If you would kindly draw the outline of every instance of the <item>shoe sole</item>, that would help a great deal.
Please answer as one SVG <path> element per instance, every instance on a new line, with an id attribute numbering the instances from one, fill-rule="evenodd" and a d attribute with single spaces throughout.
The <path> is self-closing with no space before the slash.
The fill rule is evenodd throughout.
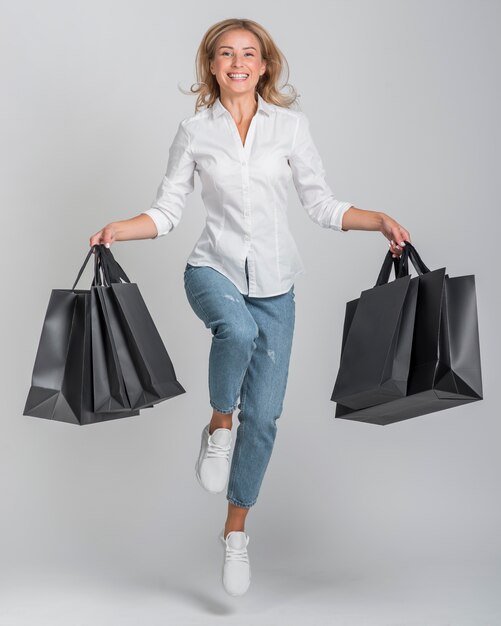
<path id="1" fill-rule="evenodd" d="M 201 479 L 199 472 L 199 467 L 201 463 L 202 459 L 204 455 L 204 440 L 206 436 L 205 428 L 201 436 L 201 447 L 200 452 L 195 465 L 195 471 L 198 482 L 203 489 L 207 492 L 212 494 L 216 494 L 221 493 L 226 489 L 228 482 L 228 475 L 225 484 L 220 490 L 216 491 L 210 490 L 206 488 Z"/>

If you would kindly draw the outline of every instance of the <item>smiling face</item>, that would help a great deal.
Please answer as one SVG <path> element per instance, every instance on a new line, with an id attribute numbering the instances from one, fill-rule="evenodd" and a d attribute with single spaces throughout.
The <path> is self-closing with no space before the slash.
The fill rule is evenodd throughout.
<path id="1" fill-rule="evenodd" d="M 210 65 L 211 72 L 215 75 L 220 88 L 222 97 L 245 93 L 254 94 L 259 78 L 266 70 L 266 62 L 262 60 L 259 41 L 253 33 L 244 29 L 233 29 L 221 35 L 216 45 L 215 56 Z"/>

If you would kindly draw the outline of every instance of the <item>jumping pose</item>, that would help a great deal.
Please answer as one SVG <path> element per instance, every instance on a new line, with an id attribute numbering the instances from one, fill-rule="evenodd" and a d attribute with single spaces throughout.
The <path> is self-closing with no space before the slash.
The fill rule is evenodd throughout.
<path id="1" fill-rule="evenodd" d="M 308 215 L 319 226 L 342 232 L 353 230 L 380 231 L 388 240 L 393 256 L 400 257 L 404 240 L 411 240 L 408 231 L 383 212 L 358 209 L 349 202 L 336 200 L 326 181 L 322 161 L 313 141 L 307 115 L 292 107 L 298 96 L 279 93 L 278 82 L 287 62 L 267 31 L 259 23 L 244 19 L 227 19 L 213 25 L 204 35 L 197 54 L 198 96 L 194 114 L 181 121 L 170 149 L 168 166 L 151 208 L 130 219 L 110 223 L 90 238 L 90 245 L 160 237 L 170 232 L 180 221 L 188 194 L 194 190 L 194 174 L 197 170 L 202 186 L 202 197 L 208 214 L 205 227 L 188 258 L 184 273 L 185 294 L 195 314 L 213 334 L 207 371 L 212 418 L 203 428 L 195 470 L 198 481 L 209 493 L 219 493 L 227 487 L 227 518 L 219 539 L 224 543 L 223 586 L 230 595 L 242 595 L 250 586 L 250 569 L 245 522 L 250 506 L 255 505 L 273 448 L 286 389 L 295 318 L 294 279 L 305 270 L 287 221 L 287 191 L 291 180 Z M 239 422 L 231 461 L 233 413 L 238 409 Z"/>

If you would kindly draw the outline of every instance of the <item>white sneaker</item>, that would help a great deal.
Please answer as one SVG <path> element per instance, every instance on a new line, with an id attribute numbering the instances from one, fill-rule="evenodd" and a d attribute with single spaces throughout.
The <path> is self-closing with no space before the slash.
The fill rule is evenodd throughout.
<path id="1" fill-rule="evenodd" d="M 209 424 L 207 424 L 202 432 L 200 453 L 195 466 L 196 474 L 198 481 L 203 488 L 211 493 L 219 493 L 225 489 L 228 479 L 230 463 L 229 460 L 232 438 L 232 434 L 230 429 L 222 428 L 215 429 L 213 433 L 209 435 Z"/>
<path id="2" fill-rule="evenodd" d="M 249 559 L 247 551 L 247 546 L 249 542 L 249 536 L 243 531 L 230 531 L 225 540 L 223 531 L 219 536 L 225 546 L 225 555 L 222 574 L 222 582 L 226 592 L 233 596 L 239 596 L 244 594 L 250 586 L 251 574 Z"/>

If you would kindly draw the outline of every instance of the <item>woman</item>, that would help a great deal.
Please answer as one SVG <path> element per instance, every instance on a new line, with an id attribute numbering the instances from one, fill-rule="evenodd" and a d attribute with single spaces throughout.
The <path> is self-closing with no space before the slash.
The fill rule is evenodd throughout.
<path id="1" fill-rule="evenodd" d="M 339 231 L 360 230 L 380 231 L 388 240 L 394 257 L 399 257 L 409 232 L 383 212 L 363 210 L 335 199 L 325 180 L 322 162 L 313 142 L 306 114 L 290 108 L 298 96 L 284 96 L 276 87 L 286 60 L 264 28 L 252 20 L 226 19 L 212 26 L 203 37 L 197 56 L 199 83 L 195 114 L 181 121 L 169 152 L 167 170 L 151 208 L 132 219 L 110 223 L 90 238 L 90 245 L 165 236 L 179 223 L 187 196 L 194 188 L 194 170 L 200 175 L 207 214 L 206 226 L 190 255 L 184 273 L 185 290 L 190 306 L 213 335 L 209 360 L 209 390 L 212 418 L 204 428 L 195 474 L 206 491 L 219 494 L 227 485 L 228 510 L 225 526 L 220 536 L 225 548 L 222 583 L 230 595 L 245 594 L 251 582 L 245 523 L 249 508 L 255 504 L 272 451 L 286 388 L 295 317 L 294 278 L 305 270 L 286 221 L 287 188 L 291 179 L 310 218 L 322 227 Z M 237 407 L 239 424 L 230 468 L 232 416 Z"/>

